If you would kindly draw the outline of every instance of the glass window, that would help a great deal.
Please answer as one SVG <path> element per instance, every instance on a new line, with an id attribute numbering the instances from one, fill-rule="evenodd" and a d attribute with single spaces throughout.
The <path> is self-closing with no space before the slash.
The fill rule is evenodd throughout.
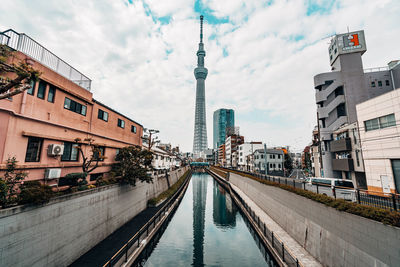
<path id="1" fill-rule="evenodd" d="M 47 97 L 48 102 L 54 103 L 54 100 L 56 88 L 52 85 L 50 85 L 48 93 L 48 99 Z"/>
<path id="2" fill-rule="evenodd" d="M 375 87 L 376 86 L 375 81 L 372 81 L 371 83 L 371 87 Z"/>
<path id="3" fill-rule="evenodd" d="M 37 97 L 41 99 L 44 99 L 45 95 L 46 88 L 47 84 L 45 81 L 41 80 L 40 80 L 38 88 Z"/>
<path id="4" fill-rule="evenodd" d="M 86 110 L 87 110 L 86 106 L 79 103 L 66 97 L 65 100 L 64 104 L 64 108 L 80 114 L 86 116 Z"/>
<path id="5" fill-rule="evenodd" d="M 378 81 L 378 86 L 381 87 L 382 87 L 382 81 Z"/>
<path id="6" fill-rule="evenodd" d="M 78 144 L 73 143 L 69 142 L 64 142 L 64 151 L 62 157 L 61 155 L 61 160 L 64 161 L 78 161 L 78 155 L 79 151 L 78 148 Z"/>
<path id="7" fill-rule="evenodd" d="M 385 128 L 393 126 L 397 125 L 396 124 L 395 116 L 394 114 L 390 114 L 385 116 L 384 116 L 366 121 L 364 122 L 366 131 Z"/>
<path id="8" fill-rule="evenodd" d="M 104 158 L 103 158 L 105 155 L 105 147 L 103 146 L 99 146 L 101 147 L 97 147 L 98 151 L 99 152 L 94 155 L 94 159 L 100 161 L 104 161 Z"/>
<path id="9" fill-rule="evenodd" d="M 40 160 L 41 147 L 42 147 L 43 140 L 42 138 L 30 137 L 29 136 L 28 141 L 26 153 L 25 162 L 39 162 Z"/>
<path id="10" fill-rule="evenodd" d="M 30 84 L 31 88 L 27 90 L 27 93 L 31 95 L 34 95 L 35 85 L 36 87 L 36 82 L 32 80 L 31 79 Z"/>
<path id="11" fill-rule="evenodd" d="M 125 126 L 125 122 L 123 120 L 119 119 L 118 120 L 118 124 L 117 122 L 118 127 L 124 128 Z"/>
<path id="12" fill-rule="evenodd" d="M 375 130 L 375 129 L 379 129 L 379 124 L 378 119 L 373 119 L 371 120 L 365 121 L 365 127 L 366 131 Z"/>
<path id="13" fill-rule="evenodd" d="M 131 128 L 131 132 L 136 133 L 137 131 L 137 130 L 136 126 L 132 125 Z"/>
<path id="14" fill-rule="evenodd" d="M 390 84 L 389 80 L 385 80 L 385 84 L 386 86 L 390 86 Z"/>
<path id="15" fill-rule="evenodd" d="M 98 118 L 104 120 L 104 121 L 108 121 L 108 113 L 100 109 L 98 111 Z"/>

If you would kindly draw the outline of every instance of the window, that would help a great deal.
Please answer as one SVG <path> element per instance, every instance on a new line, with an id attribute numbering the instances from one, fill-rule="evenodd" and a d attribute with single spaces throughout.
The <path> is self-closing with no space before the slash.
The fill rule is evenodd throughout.
<path id="1" fill-rule="evenodd" d="M 109 116 L 108 112 L 102 111 L 104 110 L 99 109 L 98 112 L 98 119 L 99 119 L 103 120 L 107 122 L 108 120 L 108 114 Z"/>
<path id="2" fill-rule="evenodd" d="M 119 154 L 120 150 L 120 148 L 117 148 L 116 151 L 116 156 Z"/>
<path id="3" fill-rule="evenodd" d="M 366 121 L 364 123 L 366 132 L 367 131 L 368 131 L 385 128 L 393 126 L 397 125 L 396 124 L 396 122 L 394 114 L 390 114 L 385 116 L 384 116 Z"/>
<path id="4" fill-rule="evenodd" d="M 378 81 L 378 86 L 381 87 L 382 87 L 382 81 Z"/>
<path id="5" fill-rule="evenodd" d="M 30 137 L 29 136 L 28 141 L 26 153 L 25 162 L 39 162 L 40 160 L 41 147 L 42 147 L 43 140 L 42 138 Z"/>
<path id="6" fill-rule="evenodd" d="M 274 170 L 276 168 L 276 164 L 274 162 L 273 166 Z"/>
<path id="7" fill-rule="evenodd" d="M 278 168 L 281 169 L 281 164 L 278 164 Z"/>
<path id="8" fill-rule="evenodd" d="M 357 166 L 359 167 L 360 166 L 359 153 L 357 149 L 356 152 L 356 158 Z"/>
<path id="9" fill-rule="evenodd" d="M 132 125 L 131 128 L 131 132 L 136 133 L 137 131 L 137 130 L 136 126 Z"/>
<path id="10" fill-rule="evenodd" d="M 46 88 L 47 84 L 45 81 L 41 80 L 40 80 L 38 88 L 37 97 L 41 99 L 44 99 L 45 95 Z"/>
<path id="11" fill-rule="evenodd" d="M 100 161 L 104 161 L 105 152 L 105 148 L 104 146 L 100 146 L 96 148 L 98 149 L 97 153 L 94 154 L 94 159 Z"/>
<path id="12" fill-rule="evenodd" d="M 124 128 L 125 126 L 125 122 L 123 120 L 119 119 L 118 120 L 117 124 L 118 126 L 119 127 Z"/>
<path id="13" fill-rule="evenodd" d="M 372 81 L 371 83 L 371 87 L 376 87 L 375 81 Z"/>
<path id="14" fill-rule="evenodd" d="M 64 104 L 64 108 L 72 111 L 82 115 L 86 116 L 86 110 L 87 110 L 86 106 L 83 105 L 77 102 L 66 97 L 65 100 Z"/>
<path id="15" fill-rule="evenodd" d="M 345 104 L 343 103 L 337 106 L 337 117 L 346 116 L 347 113 L 346 112 Z"/>
<path id="16" fill-rule="evenodd" d="M 278 155 L 278 159 L 281 159 L 281 155 L 279 153 Z"/>
<path id="17" fill-rule="evenodd" d="M 47 97 L 48 102 L 54 103 L 54 100 L 56 88 L 52 85 L 50 85 L 48 93 L 48 99 Z"/>
<path id="18" fill-rule="evenodd" d="M 275 155 L 273 155 L 273 159 L 275 159 Z M 274 165 L 275 165 L 275 164 L 274 163 Z"/>
<path id="19" fill-rule="evenodd" d="M 61 157 L 61 161 L 78 161 L 78 155 L 79 151 L 78 148 L 78 144 L 73 143 L 69 142 L 64 142 L 64 151 L 62 156 Z"/>
<path id="20" fill-rule="evenodd" d="M 269 158 L 272 159 L 272 155 L 270 153 Z"/>
<path id="21" fill-rule="evenodd" d="M 35 85 L 36 87 L 36 82 L 32 80 L 31 79 L 30 84 L 31 88 L 27 90 L 27 93 L 31 95 L 34 95 Z"/>
<path id="22" fill-rule="evenodd" d="M 390 84 L 389 80 L 385 80 L 385 84 L 386 86 L 390 86 Z"/>
<path id="23" fill-rule="evenodd" d="M 261 157 L 262 160 L 264 157 L 264 155 L 263 154 L 260 155 Z"/>

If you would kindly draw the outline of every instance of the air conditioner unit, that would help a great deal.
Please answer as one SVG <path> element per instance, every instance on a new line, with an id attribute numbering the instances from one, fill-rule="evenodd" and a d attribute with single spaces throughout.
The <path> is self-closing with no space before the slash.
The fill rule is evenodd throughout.
<path id="1" fill-rule="evenodd" d="M 58 144 L 52 144 L 48 146 L 48 154 L 49 156 L 53 156 L 62 155 L 64 150 L 64 145 Z"/>
<path id="2" fill-rule="evenodd" d="M 61 172 L 61 168 L 49 168 L 45 170 L 45 177 L 43 178 L 47 179 L 51 179 L 60 178 Z"/>

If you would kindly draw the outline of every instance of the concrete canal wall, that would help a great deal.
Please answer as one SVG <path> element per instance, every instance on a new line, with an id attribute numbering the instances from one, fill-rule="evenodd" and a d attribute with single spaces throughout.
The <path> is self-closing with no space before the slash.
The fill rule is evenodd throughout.
<path id="1" fill-rule="evenodd" d="M 339 211 L 282 189 L 265 185 L 253 180 L 230 172 L 229 182 L 238 187 L 298 242 L 312 255 L 325 266 L 399 266 L 400 260 L 400 229 L 358 216 Z"/>
<path id="2" fill-rule="evenodd" d="M 94 246 L 146 208 L 148 200 L 164 191 L 168 188 L 165 177 L 155 178 L 152 184 L 138 182 L 135 187 L 127 185 L 111 185 L 56 198 L 46 205 L 38 207 L 21 206 L 0 210 L 0 266 L 67 266 Z M 169 180 L 171 185 L 175 183 L 188 167 L 169 173 Z"/>

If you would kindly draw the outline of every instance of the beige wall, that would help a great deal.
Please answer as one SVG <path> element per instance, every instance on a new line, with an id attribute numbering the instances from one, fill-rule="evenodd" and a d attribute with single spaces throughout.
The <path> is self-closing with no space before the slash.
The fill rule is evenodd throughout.
<path id="1" fill-rule="evenodd" d="M 361 142 L 368 188 L 369 190 L 382 192 L 381 176 L 385 175 L 389 176 L 391 192 L 395 193 L 395 185 L 393 177 L 393 173 L 390 159 L 400 159 L 400 126 L 398 122 L 400 119 L 400 90 L 398 89 L 385 94 L 357 105 L 357 113 L 360 132 Z M 391 114 L 395 113 L 396 126 L 368 131 L 365 131 L 364 121 Z"/>

